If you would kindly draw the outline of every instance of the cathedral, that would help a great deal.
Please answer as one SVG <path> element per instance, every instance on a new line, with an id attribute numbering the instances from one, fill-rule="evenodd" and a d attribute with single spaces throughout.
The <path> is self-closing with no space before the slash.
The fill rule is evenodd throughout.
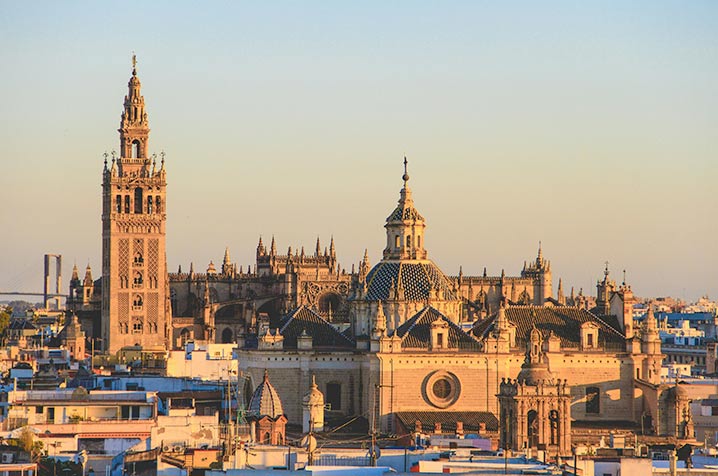
<path id="1" fill-rule="evenodd" d="M 166 192 L 167 178 L 163 153 L 159 162 L 148 152 L 150 128 L 134 59 L 119 130 L 120 154 L 105 164 L 102 176 L 102 278 L 94 281 L 89 264 L 83 281 L 74 268 L 69 303 L 90 337 L 103 339 L 103 350 L 113 354 L 129 346 L 155 351 L 179 348 L 189 341 L 236 343 L 240 369 L 248 376 L 246 399 L 272 379 L 272 390 L 282 401 L 287 424 L 302 425 L 306 395 L 321 391 L 330 416 L 362 417 L 378 431 L 399 434 L 442 421 L 445 429 L 499 434 L 503 448 L 544 447 L 564 455 L 570 452 L 571 430 L 600 422 L 651 428 L 657 434 L 691 433 L 677 415 L 685 415 L 686 393 L 660 383 L 661 351 L 656 321 L 651 312 L 639 327 L 632 320 L 634 297 L 629 284 L 616 285 L 606 268 L 593 305 L 582 293 L 565 297 L 561 280 L 554 298 L 551 267 L 540 246 L 535 259 L 524 263 L 519 276 L 487 276 L 446 275 L 431 259 L 425 242 L 429 224 L 414 204 L 406 158 L 397 202 L 384 222 L 386 241 L 381 260 L 372 266 L 367 254 L 348 271 L 339 264 L 333 237 L 324 249 L 319 238 L 312 252 L 299 245 L 280 254 L 275 238 L 258 240 L 255 267 L 237 267 L 226 249 L 220 266 L 211 262 L 202 270 L 167 272 L 165 252 Z"/>

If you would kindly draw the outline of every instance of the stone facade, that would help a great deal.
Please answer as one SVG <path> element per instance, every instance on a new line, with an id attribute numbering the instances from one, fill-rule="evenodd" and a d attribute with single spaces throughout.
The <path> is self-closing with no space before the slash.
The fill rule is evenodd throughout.
<path id="1" fill-rule="evenodd" d="M 318 239 L 313 254 L 297 247 L 279 255 L 274 237 L 267 248 L 260 237 L 254 268 L 244 270 L 232 262 L 227 249 L 219 269 L 211 262 L 203 272 L 167 272 L 165 259 L 166 171 L 148 153 L 149 127 L 137 72 L 133 70 L 120 129 L 120 154 L 103 171 L 103 255 L 101 289 L 101 333 L 106 349 L 113 353 L 126 346 L 166 349 L 180 346 L 191 340 L 237 344 L 240 370 L 247 376 L 250 390 L 270 377 L 284 404 L 283 414 L 289 423 L 302 424 L 304 397 L 309 394 L 312 375 L 328 407 L 328 416 L 362 416 L 382 431 L 395 432 L 399 412 L 461 414 L 476 421 L 495 422 L 508 416 L 499 407 L 502 392 L 506 409 L 528 396 L 551 390 L 542 382 L 520 391 L 516 380 L 526 360 L 526 350 L 537 344 L 542 363 L 556 383 L 556 398 L 540 411 L 559 411 L 564 437 L 567 417 L 576 425 L 608 420 L 634 423 L 648 421 L 655 432 L 689 433 L 683 399 L 672 421 L 666 421 L 662 407 L 672 402 L 660 382 L 661 350 L 655 320 L 650 315 L 642 327 L 635 327 L 632 315 L 633 295 L 629 284 L 616 285 L 607 272 L 597 286 L 596 306 L 581 292 L 565 297 L 561 281 L 554 299 L 551 266 L 540 245 L 536 259 L 524 264 L 519 276 L 463 276 L 448 276 L 430 259 L 425 244 L 427 222 L 414 205 L 406 163 L 398 203 L 385 221 L 386 243 L 380 262 L 371 267 L 367 254 L 349 273 L 339 265 L 333 238 L 324 250 Z M 87 312 L 97 304 L 97 287 L 88 268 L 84 282 L 73 273 L 72 303 Z M 551 437 L 550 431 L 540 434 L 564 451 L 567 441 Z M 513 413 L 518 425 L 529 413 Z"/>

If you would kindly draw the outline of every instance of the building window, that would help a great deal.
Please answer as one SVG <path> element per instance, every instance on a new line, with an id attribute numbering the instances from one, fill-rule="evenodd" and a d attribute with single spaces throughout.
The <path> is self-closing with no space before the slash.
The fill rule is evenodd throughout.
<path id="1" fill-rule="evenodd" d="M 124 213 L 130 213 L 130 199 L 129 195 L 125 195 L 124 198 Z"/>
<path id="2" fill-rule="evenodd" d="M 328 383 L 326 387 L 326 401 L 330 406 L 331 410 L 341 410 L 341 384 L 335 382 L 331 383 Z"/>
<path id="3" fill-rule="evenodd" d="M 133 283 L 134 287 L 141 287 L 143 283 L 143 277 L 141 272 L 137 271 L 136 271 L 134 275 Z"/>
<path id="4" fill-rule="evenodd" d="M 142 333 L 143 327 L 143 325 L 141 321 L 139 320 L 135 320 L 133 323 L 133 334 L 138 334 Z"/>
<path id="5" fill-rule="evenodd" d="M 423 393 L 428 402 L 435 407 L 442 409 L 448 408 L 456 402 L 460 395 L 460 383 L 457 377 L 452 373 L 441 370 L 433 372 L 426 377 L 423 384 Z"/>
<path id="6" fill-rule="evenodd" d="M 155 200 L 155 203 L 156 213 L 160 213 L 162 212 L 161 199 L 158 195 Z"/>
<path id="7" fill-rule="evenodd" d="M 434 395 L 438 398 L 443 400 L 448 398 L 450 396 L 452 388 L 451 383 L 448 379 L 442 378 L 435 381 L 432 387 L 432 391 Z"/>
<path id="8" fill-rule="evenodd" d="M 395 248 L 400 248 L 400 236 L 396 235 L 398 236 L 395 236 Z"/>
<path id="9" fill-rule="evenodd" d="M 588 414 L 600 414 L 600 389 L 597 387 L 586 387 L 586 405 L 585 412 Z"/>
<path id="10" fill-rule="evenodd" d="M 143 263 L 143 257 L 141 252 L 139 251 L 137 251 L 134 256 L 133 260 L 134 264 L 139 265 Z"/>
<path id="11" fill-rule="evenodd" d="M 121 213 L 122 211 L 122 196 L 120 195 L 116 195 L 116 213 Z"/>
<path id="12" fill-rule="evenodd" d="M 588 347 L 594 347 L 594 337 L 593 333 L 588 333 L 587 336 L 587 343 Z"/>
<path id="13" fill-rule="evenodd" d="M 409 248 L 411 247 L 411 235 L 407 235 L 406 238 L 406 247 Z"/>
<path id="14" fill-rule="evenodd" d="M 143 191 L 141 187 L 136 187 L 134 193 L 134 214 L 143 214 Z"/>
<path id="15" fill-rule="evenodd" d="M 133 300 L 133 310 L 138 310 L 142 309 L 143 304 L 143 300 L 141 295 L 135 295 L 134 299 Z"/>
<path id="16" fill-rule="evenodd" d="M 153 212 L 153 198 L 151 195 L 147 197 L 147 212 L 148 214 L 152 214 Z"/>

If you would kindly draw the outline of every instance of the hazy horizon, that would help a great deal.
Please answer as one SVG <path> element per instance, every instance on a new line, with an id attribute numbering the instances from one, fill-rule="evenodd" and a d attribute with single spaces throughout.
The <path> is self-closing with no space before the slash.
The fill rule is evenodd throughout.
<path id="1" fill-rule="evenodd" d="M 2 3 L 0 18 L 3 105 L 0 109 L 0 138 L 2 142 L 0 291 L 42 291 L 42 254 L 63 254 L 64 292 L 75 261 L 82 275 L 89 260 L 95 278 L 100 277 L 102 153 L 118 149 L 118 127 L 134 50 L 150 122 L 150 153 L 167 152 L 167 259 L 169 272 L 220 263 L 226 246 L 237 264 L 252 265 L 259 235 L 268 244 L 274 234 L 279 253 L 302 246 L 313 254 L 317 235 L 327 247 L 333 234 L 340 263 L 348 272 L 368 248 L 372 265 L 378 262 L 385 243 L 384 222 L 399 198 L 403 156 L 407 155 L 415 205 L 427 220 L 426 245 L 429 255 L 448 275 L 463 274 L 519 275 L 524 261 L 535 259 L 539 240 L 552 266 L 554 295 L 560 277 L 567 295 L 572 285 L 592 296 L 606 260 L 619 283 L 624 269 L 637 296 L 718 297 L 716 126 L 718 122 L 718 4 L 710 2 L 619 2 L 481 3 L 477 2 L 263 3 L 130 2 L 111 4 L 89 2 Z"/>

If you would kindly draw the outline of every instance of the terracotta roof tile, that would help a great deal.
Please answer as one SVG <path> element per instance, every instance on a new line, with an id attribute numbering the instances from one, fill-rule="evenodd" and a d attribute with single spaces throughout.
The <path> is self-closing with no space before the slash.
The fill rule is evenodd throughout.
<path id="1" fill-rule="evenodd" d="M 430 346 L 430 342 L 431 324 L 437 320 L 444 320 L 448 325 L 447 348 L 466 350 L 479 350 L 479 342 L 472 336 L 464 331 L 457 325 L 437 310 L 432 307 L 425 307 L 395 330 L 395 335 L 402 339 L 402 348 L 424 349 L 429 350 Z"/>
<path id="2" fill-rule="evenodd" d="M 336 328 L 323 318 L 313 311 L 304 306 L 300 306 L 282 319 L 279 326 L 279 332 L 284 338 L 284 349 L 297 348 L 297 339 L 303 332 L 312 337 L 312 343 L 313 347 L 352 349 L 356 347 L 355 342 L 349 337 L 339 332 Z"/>
<path id="3" fill-rule="evenodd" d="M 598 345 L 604 349 L 619 351 L 625 349 L 625 335 L 617 328 L 618 324 L 615 316 L 605 316 L 601 318 L 583 309 L 568 306 L 556 307 L 526 306 L 511 306 L 506 308 L 506 315 L 509 321 L 517 327 L 516 344 L 522 348 L 528 340 L 531 330 L 534 326 L 546 334 L 551 332 L 560 338 L 562 347 L 572 347 L 576 348 L 580 346 L 580 333 L 581 325 L 587 322 L 593 322 L 599 329 Z M 478 322 L 473 329 L 474 335 L 480 338 L 484 338 L 493 327 L 496 315 Z M 611 324 L 607 323 L 608 318 Z"/>
<path id="4" fill-rule="evenodd" d="M 435 423 L 441 423 L 442 432 L 454 432 L 456 429 L 456 422 L 460 421 L 463 423 L 464 433 L 478 433 L 481 423 L 485 423 L 487 431 L 498 431 L 498 422 L 495 416 L 491 412 L 469 411 L 405 411 L 405 412 L 395 412 L 396 417 L 406 430 L 413 431 L 416 421 L 420 421 L 422 425 L 422 431 L 429 433 L 433 432 Z"/>

